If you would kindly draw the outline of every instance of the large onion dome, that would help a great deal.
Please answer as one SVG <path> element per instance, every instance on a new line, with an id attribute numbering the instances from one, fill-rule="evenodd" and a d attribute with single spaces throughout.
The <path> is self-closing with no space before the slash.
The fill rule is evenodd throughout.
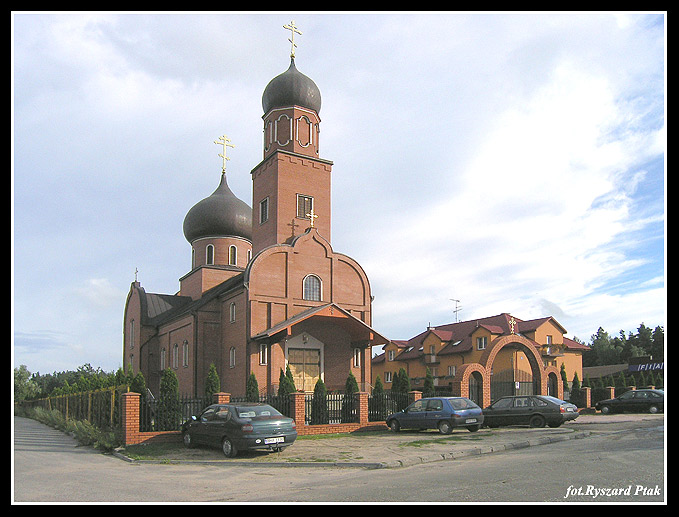
<path id="1" fill-rule="evenodd" d="M 184 219 L 183 230 L 186 239 L 191 243 L 199 238 L 209 237 L 235 236 L 252 240 L 252 212 L 250 207 L 244 202 L 236 197 L 228 186 L 225 173 L 223 173 L 218 188 L 208 197 L 200 201 L 191 208 Z"/>
<path id="2" fill-rule="evenodd" d="M 320 113 L 321 103 L 320 91 L 316 84 L 308 77 L 297 70 L 294 61 L 292 57 L 288 70 L 272 79 L 265 89 L 262 98 L 262 105 L 265 115 L 272 109 L 277 108 L 290 107 L 294 105 L 314 110 L 318 114 Z"/>

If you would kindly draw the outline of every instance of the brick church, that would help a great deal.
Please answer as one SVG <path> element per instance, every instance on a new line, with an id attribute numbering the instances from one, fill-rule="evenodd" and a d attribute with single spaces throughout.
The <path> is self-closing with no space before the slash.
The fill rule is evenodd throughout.
<path id="1" fill-rule="evenodd" d="M 335 251 L 331 244 L 331 172 L 333 163 L 319 156 L 321 93 L 315 82 L 295 68 L 294 36 L 289 68 L 269 82 L 262 95 L 264 141 L 262 161 L 252 168 L 252 206 L 237 198 L 229 188 L 224 165 L 218 186 L 212 194 L 197 202 L 184 217 L 183 234 L 190 245 L 191 269 L 179 279 L 180 288 L 177 294 L 147 293 L 136 279 L 131 285 L 124 309 L 123 365 L 142 372 L 151 391 L 157 395 L 162 371 L 170 367 L 177 375 L 180 394 L 202 395 L 210 364 L 215 364 L 223 390 L 235 396 L 245 395 L 247 377 L 254 372 L 261 393 L 277 391 L 280 372 L 289 365 L 298 390 L 311 391 L 320 377 L 330 389 L 342 389 L 351 371 L 362 389 L 368 390 L 371 379 L 371 348 L 390 342 L 372 328 L 372 298 L 369 280 L 360 264 L 348 256 Z M 225 166 L 228 138 L 220 137 L 223 162 Z"/>

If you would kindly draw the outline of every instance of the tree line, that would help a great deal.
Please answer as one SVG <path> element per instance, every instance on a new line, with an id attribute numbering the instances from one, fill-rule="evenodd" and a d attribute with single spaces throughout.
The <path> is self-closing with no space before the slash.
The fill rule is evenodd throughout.
<path id="1" fill-rule="evenodd" d="M 652 330 L 642 322 L 635 333 L 629 331 L 626 335 L 624 330 L 620 330 L 618 336 L 611 336 L 601 327 L 592 335 L 588 350 L 582 354 L 583 367 L 629 363 L 630 358 L 642 356 L 651 356 L 653 362 L 664 362 L 664 330 L 662 326 L 657 326 Z"/>

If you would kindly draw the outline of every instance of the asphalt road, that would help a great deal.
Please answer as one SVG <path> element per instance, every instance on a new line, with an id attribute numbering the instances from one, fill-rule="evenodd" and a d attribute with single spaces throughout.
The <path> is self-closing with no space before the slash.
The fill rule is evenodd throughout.
<path id="1" fill-rule="evenodd" d="M 455 460 L 429 463 L 405 468 L 368 470 L 355 468 L 164 464 L 133 464 L 77 444 L 71 437 L 32 420 L 14 417 L 13 502 L 273 502 L 416 502 L 420 503 L 485 502 L 547 502 L 567 504 L 573 502 L 602 503 L 628 501 L 643 503 L 666 501 L 665 486 L 665 439 L 664 426 L 640 422 L 638 426 L 610 424 L 586 438 Z"/>

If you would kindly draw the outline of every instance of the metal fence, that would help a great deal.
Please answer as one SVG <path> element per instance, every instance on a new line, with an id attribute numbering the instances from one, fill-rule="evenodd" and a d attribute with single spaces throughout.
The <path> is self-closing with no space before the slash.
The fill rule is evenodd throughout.
<path id="1" fill-rule="evenodd" d="M 34 408 L 39 407 L 49 411 L 56 410 L 60 412 L 66 420 L 72 420 L 87 421 L 101 429 L 114 429 L 120 427 L 122 420 L 122 412 L 121 395 L 129 390 L 127 386 L 120 386 L 96 390 L 49 397 L 22 402 L 22 408 Z"/>

